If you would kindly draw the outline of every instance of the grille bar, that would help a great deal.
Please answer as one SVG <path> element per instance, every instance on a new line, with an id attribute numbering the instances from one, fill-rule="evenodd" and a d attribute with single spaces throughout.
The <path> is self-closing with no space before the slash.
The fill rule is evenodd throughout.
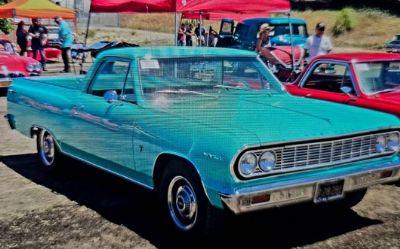
<path id="1" fill-rule="evenodd" d="M 360 160 L 369 158 L 389 155 L 395 152 L 388 150 L 380 153 L 375 150 L 375 146 L 377 137 L 382 135 L 386 137 L 393 133 L 400 134 L 397 132 L 384 132 L 386 133 L 381 133 L 358 136 L 341 139 L 337 139 L 320 142 L 315 142 L 291 145 L 268 149 L 253 151 L 258 157 L 265 151 L 273 151 L 276 156 L 276 163 L 274 169 L 267 173 L 257 169 L 255 173 L 264 175 L 288 172 L 297 170 L 301 170 L 333 165 L 347 162 Z"/>

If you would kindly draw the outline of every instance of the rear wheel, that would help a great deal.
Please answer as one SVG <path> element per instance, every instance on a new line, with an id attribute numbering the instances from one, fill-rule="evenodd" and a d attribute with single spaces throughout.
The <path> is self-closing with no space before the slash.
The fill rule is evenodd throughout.
<path id="1" fill-rule="evenodd" d="M 37 136 L 37 147 L 39 159 L 44 167 L 48 170 L 54 170 L 59 167 L 60 155 L 60 153 L 55 141 L 55 139 L 47 130 L 43 129 L 41 130 L 40 130 Z"/>
<path id="2" fill-rule="evenodd" d="M 199 233 L 202 234 L 214 234 L 223 223 L 223 211 L 215 208 L 210 204 L 208 199 L 205 194 L 202 185 L 198 176 L 188 165 L 178 160 L 173 160 L 168 165 L 161 179 L 159 195 L 163 211 L 168 217 L 171 223 L 178 231 L 191 234 Z"/>

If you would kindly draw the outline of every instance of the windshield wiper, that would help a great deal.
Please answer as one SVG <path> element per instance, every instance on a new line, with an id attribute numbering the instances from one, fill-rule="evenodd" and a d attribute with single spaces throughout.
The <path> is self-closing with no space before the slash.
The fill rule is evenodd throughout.
<path id="1" fill-rule="evenodd" d="M 196 91 L 189 90 L 185 89 L 171 90 L 173 89 L 166 89 L 164 90 L 160 90 L 156 92 L 158 93 L 162 93 L 179 94 L 189 94 L 205 96 L 209 97 L 218 98 L 218 96 L 208 94 Z"/>

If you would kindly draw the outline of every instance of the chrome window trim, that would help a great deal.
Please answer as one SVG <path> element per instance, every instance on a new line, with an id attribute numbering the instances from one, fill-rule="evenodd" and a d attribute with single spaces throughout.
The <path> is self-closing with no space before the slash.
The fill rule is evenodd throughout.
<path id="1" fill-rule="evenodd" d="M 309 68 L 302 79 L 301 80 L 299 84 L 299 88 L 305 89 L 309 89 L 311 88 L 305 88 L 304 85 L 306 81 L 310 76 L 313 71 L 318 65 L 323 64 L 337 64 L 342 65 L 346 67 L 346 71 L 349 71 L 351 80 L 352 82 L 353 88 L 356 94 L 356 96 L 360 96 L 359 90 L 355 86 L 355 77 L 353 73 L 353 70 L 351 70 L 351 66 L 353 66 L 353 64 L 352 62 L 348 62 L 337 60 L 319 60 L 314 63 L 313 67 Z M 320 90 L 316 89 L 313 89 L 311 90 L 316 90 L 326 92 L 331 92 L 329 91 Z M 334 93 L 336 92 L 332 92 L 330 93 Z"/>

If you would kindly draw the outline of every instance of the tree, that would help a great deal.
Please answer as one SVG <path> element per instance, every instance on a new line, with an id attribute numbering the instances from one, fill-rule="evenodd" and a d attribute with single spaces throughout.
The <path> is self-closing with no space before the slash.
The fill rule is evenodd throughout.
<path id="1" fill-rule="evenodd" d="M 0 19 L 0 29 L 3 33 L 8 34 L 12 31 L 11 21 L 7 19 Z M 6 4 L 7 3 L 12 1 L 10 0 L 0 0 L 0 5 Z"/>

